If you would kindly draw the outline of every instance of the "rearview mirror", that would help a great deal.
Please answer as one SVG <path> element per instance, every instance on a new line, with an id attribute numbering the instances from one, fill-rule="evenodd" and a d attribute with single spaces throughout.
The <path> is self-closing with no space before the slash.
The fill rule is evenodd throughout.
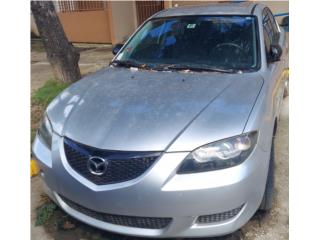
<path id="1" fill-rule="evenodd" d="M 121 44 L 119 43 L 115 45 L 112 49 L 113 56 L 114 55 L 116 55 L 120 50 L 123 46 L 125 44 Z"/>
<path id="2" fill-rule="evenodd" d="M 282 48 L 277 44 L 272 44 L 270 47 L 270 49 L 269 58 L 271 62 L 275 62 L 280 60 L 282 53 Z"/>

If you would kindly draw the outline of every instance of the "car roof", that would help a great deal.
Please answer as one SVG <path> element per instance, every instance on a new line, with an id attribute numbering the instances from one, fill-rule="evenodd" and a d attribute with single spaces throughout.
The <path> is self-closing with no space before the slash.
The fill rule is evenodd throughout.
<path id="1" fill-rule="evenodd" d="M 223 3 L 219 2 L 217 3 L 213 3 L 206 5 L 197 6 L 179 7 L 175 7 L 168 9 L 162 11 L 154 15 L 153 17 L 167 17 L 179 16 L 202 15 L 253 15 L 252 10 L 256 7 L 254 6 L 259 5 L 259 4 L 252 2 L 225 2 Z"/>

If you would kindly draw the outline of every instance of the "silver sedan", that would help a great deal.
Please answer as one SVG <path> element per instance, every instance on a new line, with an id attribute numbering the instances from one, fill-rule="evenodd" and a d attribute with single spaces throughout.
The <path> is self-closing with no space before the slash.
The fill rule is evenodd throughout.
<path id="1" fill-rule="evenodd" d="M 268 211 L 272 205 L 274 163 L 273 138 L 276 133 L 280 107 L 284 90 L 287 49 L 284 32 L 265 5 L 253 3 L 229 3 L 198 7 L 174 8 L 157 13 L 145 22 L 124 45 L 118 43 L 113 50 L 116 55 L 109 66 L 73 84 L 53 100 L 46 111 L 42 125 L 33 144 L 33 154 L 37 158 L 48 195 L 68 214 L 86 223 L 105 230 L 136 236 L 161 237 L 193 237 L 226 235 L 242 227 L 258 209 Z"/>

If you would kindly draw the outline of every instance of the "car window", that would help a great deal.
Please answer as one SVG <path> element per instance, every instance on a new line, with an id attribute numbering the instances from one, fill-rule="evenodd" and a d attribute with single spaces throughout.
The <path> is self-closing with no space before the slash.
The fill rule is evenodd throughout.
<path id="1" fill-rule="evenodd" d="M 256 68 L 259 62 L 258 58 L 257 33 L 257 22 L 255 16 L 232 16 L 188 16 L 164 18 L 153 19 L 148 21 L 132 38 L 126 46 L 121 51 L 115 59 L 121 61 L 134 61 L 143 64 L 153 65 L 170 64 L 181 64 L 202 66 L 202 65 L 219 68 L 238 69 L 242 70 Z"/>
<path id="2" fill-rule="evenodd" d="M 263 12 L 263 23 L 264 31 L 268 39 L 267 39 L 270 44 L 275 43 L 277 43 L 279 40 L 280 33 L 275 19 L 272 13 L 269 8 L 265 8 Z"/>
<path id="3" fill-rule="evenodd" d="M 268 11 L 269 18 L 271 21 L 271 23 L 273 31 L 273 37 L 274 37 L 273 41 L 276 43 L 278 43 L 280 36 L 280 34 L 278 26 L 274 16 L 269 8 L 267 8 L 267 13 Z"/>

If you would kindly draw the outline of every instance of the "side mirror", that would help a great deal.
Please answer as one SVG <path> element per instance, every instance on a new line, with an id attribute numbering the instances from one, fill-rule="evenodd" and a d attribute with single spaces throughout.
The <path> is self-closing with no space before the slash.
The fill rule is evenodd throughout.
<path id="1" fill-rule="evenodd" d="M 113 56 L 114 55 L 116 55 L 120 50 L 123 46 L 125 44 L 121 44 L 119 43 L 115 45 L 112 49 Z"/>
<path id="2" fill-rule="evenodd" d="M 277 44 L 272 44 L 270 47 L 270 49 L 269 58 L 271 62 L 275 62 L 280 60 L 282 53 L 282 48 Z"/>

